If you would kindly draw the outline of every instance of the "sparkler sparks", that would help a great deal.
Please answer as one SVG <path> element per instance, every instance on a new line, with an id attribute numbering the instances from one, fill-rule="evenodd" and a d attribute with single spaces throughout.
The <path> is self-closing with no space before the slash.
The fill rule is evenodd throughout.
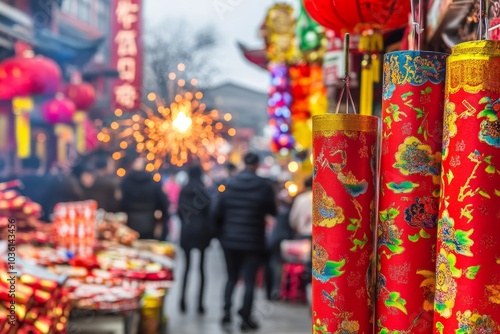
<path id="1" fill-rule="evenodd" d="M 116 160 L 123 158 L 127 148 L 134 147 L 136 151 L 148 160 L 145 169 L 150 172 L 157 172 L 168 159 L 171 164 L 179 167 L 185 164 L 191 159 L 199 159 L 203 167 L 207 168 L 213 160 L 218 162 L 225 161 L 225 157 L 221 154 L 221 149 L 226 143 L 224 135 L 234 136 L 235 129 L 226 130 L 224 124 L 219 119 L 219 112 L 215 110 L 208 111 L 205 104 L 200 100 L 204 95 L 200 92 L 188 92 L 176 95 L 174 100 L 168 107 L 153 93 L 148 94 L 148 98 L 156 102 L 156 110 L 143 106 L 142 114 L 136 114 L 130 119 L 122 119 L 111 123 L 110 128 L 104 128 L 98 136 L 101 141 L 106 143 L 112 141 L 111 138 L 118 142 L 120 149 L 111 156 Z M 121 169 L 119 175 L 123 177 L 124 173 Z"/>

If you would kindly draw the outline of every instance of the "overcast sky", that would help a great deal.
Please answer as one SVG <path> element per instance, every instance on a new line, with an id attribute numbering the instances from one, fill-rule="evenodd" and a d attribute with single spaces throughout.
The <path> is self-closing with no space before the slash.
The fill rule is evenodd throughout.
<path id="1" fill-rule="evenodd" d="M 249 47 L 262 47 L 263 42 L 258 35 L 258 30 L 264 19 L 268 8 L 276 1 L 273 0 L 144 0 L 144 15 L 147 26 L 171 19 L 177 20 L 181 18 L 195 28 L 205 26 L 209 24 L 213 25 L 217 31 L 219 39 L 219 45 L 216 57 L 220 71 L 220 75 L 217 79 L 218 83 L 230 81 L 261 91 L 267 91 L 269 79 L 268 73 L 247 61 L 241 54 L 237 46 L 238 41 Z M 299 0 L 293 0 L 294 4 Z"/>

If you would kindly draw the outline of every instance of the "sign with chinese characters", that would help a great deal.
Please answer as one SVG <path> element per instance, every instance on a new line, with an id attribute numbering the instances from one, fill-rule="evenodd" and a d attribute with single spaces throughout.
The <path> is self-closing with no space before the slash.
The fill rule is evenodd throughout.
<path id="1" fill-rule="evenodd" d="M 113 0 L 113 24 L 112 47 L 112 61 L 119 74 L 119 78 L 114 82 L 112 90 L 112 95 L 114 107 L 124 110 L 133 110 L 139 108 L 141 100 L 142 70 L 141 23 L 141 0 Z"/>

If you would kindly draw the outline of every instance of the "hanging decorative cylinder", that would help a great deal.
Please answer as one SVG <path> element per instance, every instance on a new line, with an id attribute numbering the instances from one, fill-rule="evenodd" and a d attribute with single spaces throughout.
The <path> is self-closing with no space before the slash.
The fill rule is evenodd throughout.
<path id="1" fill-rule="evenodd" d="M 446 54 L 432 52 L 412 51 L 402 51 L 386 54 L 384 61 L 383 97 L 382 110 L 382 133 L 380 171 L 379 213 L 377 249 L 377 294 L 376 315 L 377 333 L 386 332 L 412 333 L 418 329 L 418 333 L 432 333 L 435 266 L 435 251 L 440 185 L 443 110 L 446 67 Z"/>
<path id="2" fill-rule="evenodd" d="M 374 295 L 373 266 L 374 254 L 373 250 L 375 213 L 376 147 L 378 135 L 378 121 L 377 117 L 352 114 L 328 114 L 313 117 L 313 158 L 314 162 L 313 201 L 313 276 L 312 289 L 313 333 L 352 333 L 367 334 L 373 332 L 373 299 Z"/>
<path id="3" fill-rule="evenodd" d="M 447 61 L 447 69 L 441 182 L 442 186 L 440 201 L 438 228 L 434 325 L 436 333 L 500 333 L 500 234 L 497 227 L 500 217 L 500 81 L 500 41 L 477 41 L 463 43 L 454 47 Z"/>

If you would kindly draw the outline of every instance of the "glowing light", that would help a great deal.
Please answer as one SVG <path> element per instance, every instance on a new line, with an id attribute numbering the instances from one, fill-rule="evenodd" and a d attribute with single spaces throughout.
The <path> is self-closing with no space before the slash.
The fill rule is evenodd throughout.
<path id="1" fill-rule="evenodd" d="M 138 131 L 140 129 L 140 125 L 138 123 L 134 123 L 136 124 L 133 124 L 132 128 L 134 131 Z"/>
<path id="2" fill-rule="evenodd" d="M 152 92 L 150 93 L 149 93 L 147 97 L 149 101 L 153 101 L 156 100 L 156 94 Z"/>
<path id="3" fill-rule="evenodd" d="M 149 162 L 146 166 L 146 171 L 151 172 L 153 172 L 155 168 L 154 169 L 154 164 L 150 163 Z"/>
<path id="4" fill-rule="evenodd" d="M 291 181 L 287 181 L 285 184 L 285 188 L 287 189 L 294 183 Z"/>
<path id="5" fill-rule="evenodd" d="M 178 82 L 178 84 L 180 87 L 184 87 L 186 82 L 185 81 L 184 79 L 180 79 Z"/>
<path id="6" fill-rule="evenodd" d="M 98 132 L 97 138 L 99 141 L 103 141 L 104 135 L 101 131 L 99 134 Z"/>
<path id="7" fill-rule="evenodd" d="M 116 109 L 114 113 L 116 115 L 114 116 L 121 117 L 123 115 L 123 111 L 120 109 Z"/>
<path id="8" fill-rule="evenodd" d="M 197 79 L 192 79 L 191 81 L 191 85 L 194 86 L 196 86 L 198 83 Z"/>
<path id="9" fill-rule="evenodd" d="M 140 116 L 136 114 L 132 116 L 132 120 L 135 122 L 139 122 L 141 118 L 140 117 Z"/>
<path id="10" fill-rule="evenodd" d="M 120 148 L 122 149 L 126 149 L 128 146 L 127 142 L 123 141 L 120 143 Z"/>
<path id="11" fill-rule="evenodd" d="M 180 71 L 184 71 L 186 67 L 185 66 L 183 63 L 179 63 L 177 67 L 178 70 Z"/>
<path id="12" fill-rule="evenodd" d="M 120 127 L 119 126 L 118 122 L 112 122 L 110 126 L 112 128 L 110 129 L 116 130 Z"/>
<path id="13" fill-rule="evenodd" d="M 195 95 L 196 99 L 201 100 L 203 97 L 203 93 L 199 92 L 198 91 Z"/>
<path id="14" fill-rule="evenodd" d="M 298 163 L 294 161 L 293 161 L 288 164 L 288 168 L 291 173 L 296 173 L 298 171 L 299 167 Z"/>
<path id="15" fill-rule="evenodd" d="M 117 175 L 120 177 L 122 177 L 126 175 L 126 173 L 125 169 L 121 168 L 117 170 Z"/>
<path id="16" fill-rule="evenodd" d="M 218 186 L 218 191 L 221 192 L 221 193 L 225 191 L 226 189 L 225 185 L 222 184 Z"/>
<path id="17" fill-rule="evenodd" d="M 217 158 L 217 162 L 220 164 L 224 164 L 226 160 L 224 156 L 220 156 L 218 157 Z"/>
<path id="18" fill-rule="evenodd" d="M 172 73 L 169 74 L 168 78 L 171 80 L 175 80 L 176 78 L 176 74 L 172 72 Z"/>
<path id="19" fill-rule="evenodd" d="M 228 131 L 228 135 L 232 137 L 236 135 L 236 130 L 234 128 L 230 128 Z"/>
<path id="20" fill-rule="evenodd" d="M 110 137 L 109 135 L 105 134 L 104 134 L 103 138 L 103 142 L 107 143 L 108 142 L 109 142 L 111 138 Z"/>
<path id="21" fill-rule="evenodd" d="M 222 130 L 223 126 L 223 124 L 219 122 L 215 124 L 215 129 L 220 130 Z"/>
<path id="22" fill-rule="evenodd" d="M 226 113 L 224 116 L 224 120 L 228 122 L 231 121 L 232 117 L 233 116 L 229 113 Z"/>
<path id="23" fill-rule="evenodd" d="M 156 182 L 160 182 L 161 180 L 161 175 L 158 173 L 157 173 L 153 176 L 153 180 Z"/>
<path id="24" fill-rule="evenodd" d="M 187 117 L 185 113 L 181 111 L 174 120 L 172 124 L 176 129 L 183 133 L 185 132 L 191 127 L 192 123 L 192 119 Z"/>
<path id="25" fill-rule="evenodd" d="M 152 161 L 156 158 L 155 157 L 153 153 L 148 153 L 147 155 L 147 159 L 151 161 Z"/>
<path id="26" fill-rule="evenodd" d="M 119 160 L 121 158 L 121 154 L 120 152 L 116 152 L 112 154 L 112 158 L 115 160 Z"/>
<path id="27" fill-rule="evenodd" d="M 292 183 L 288 188 L 289 195 L 293 197 L 297 195 L 298 190 L 298 186 L 294 183 Z"/>

